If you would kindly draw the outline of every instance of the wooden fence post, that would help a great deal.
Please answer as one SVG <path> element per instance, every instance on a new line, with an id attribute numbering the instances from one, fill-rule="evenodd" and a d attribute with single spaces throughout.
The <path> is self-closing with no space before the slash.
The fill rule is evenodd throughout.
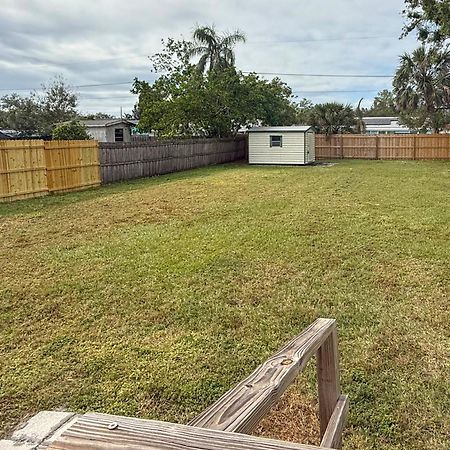
<path id="1" fill-rule="evenodd" d="M 375 135 L 376 143 L 375 155 L 375 159 L 378 160 L 379 158 L 379 135 Z"/>
<path id="2" fill-rule="evenodd" d="M 417 142 L 417 135 L 413 135 L 413 160 L 416 160 L 416 156 Z"/>
<path id="3" fill-rule="evenodd" d="M 323 437 L 338 400 L 341 394 L 340 389 L 339 361 L 338 356 L 337 330 L 335 325 L 333 330 L 323 344 L 317 351 L 317 373 L 319 401 L 319 410 L 321 438 Z"/>

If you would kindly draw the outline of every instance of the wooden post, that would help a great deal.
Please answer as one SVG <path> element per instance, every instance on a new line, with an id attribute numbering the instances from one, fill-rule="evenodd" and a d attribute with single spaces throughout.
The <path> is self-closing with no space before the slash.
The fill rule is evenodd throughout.
<path id="1" fill-rule="evenodd" d="M 379 136 L 377 135 L 375 135 L 376 142 L 375 159 L 378 160 L 379 158 Z"/>
<path id="2" fill-rule="evenodd" d="M 413 160 L 417 159 L 416 158 L 417 139 L 417 135 L 413 135 Z"/>
<path id="3" fill-rule="evenodd" d="M 340 137 L 340 149 L 341 159 L 345 158 L 344 157 L 343 140 L 343 134 L 341 134 Z"/>
<path id="4" fill-rule="evenodd" d="M 338 400 L 341 394 L 340 389 L 339 362 L 338 357 L 337 330 L 335 325 L 333 330 L 323 344 L 317 351 L 317 371 L 319 402 L 319 413 L 321 438 L 323 437 Z"/>

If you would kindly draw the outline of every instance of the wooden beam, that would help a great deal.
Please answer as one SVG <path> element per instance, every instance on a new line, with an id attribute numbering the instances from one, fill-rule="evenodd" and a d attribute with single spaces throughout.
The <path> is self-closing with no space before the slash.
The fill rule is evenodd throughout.
<path id="1" fill-rule="evenodd" d="M 340 389 L 339 360 L 337 338 L 337 330 L 334 326 L 332 331 L 317 352 L 317 373 L 319 400 L 319 413 L 321 437 L 323 437 L 338 400 L 341 394 Z"/>
<path id="2" fill-rule="evenodd" d="M 233 433 L 204 429 L 188 426 L 149 420 L 138 419 L 100 414 L 87 414 L 79 418 L 50 445 L 49 450 L 178 450 L 182 449 L 197 450 L 319 450 L 318 446 L 303 445 Z"/>
<path id="3" fill-rule="evenodd" d="M 321 447 L 331 448 L 336 449 L 341 449 L 342 445 L 342 433 L 346 423 L 348 411 L 349 407 L 348 396 L 344 395 L 341 395 L 337 403 L 333 413 L 328 424 L 321 442 Z"/>
<path id="4" fill-rule="evenodd" d="M 318 319 L 317 320 L 259 367 L 248 377 L 242 381 L 189 423 L 192 426 L 232 432 L 250 433 L 306 365 L 309 360 L 336 329 L 335 319 Z"/>

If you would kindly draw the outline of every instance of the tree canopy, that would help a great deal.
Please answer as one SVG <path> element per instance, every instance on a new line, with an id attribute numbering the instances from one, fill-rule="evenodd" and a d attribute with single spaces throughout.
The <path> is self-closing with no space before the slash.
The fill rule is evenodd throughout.
<path id="1" fill-rule="evenodd" d="M 91 139 L 90 135 L 88 134 L 87 129 L 81 122 L 74 120 L 64 123 L 59 125 L 53 129 L 52 138 L 56 140 L 86 140 Z"/>
<path id="2" fill-rule="evenodd" d="M 61 77 L 57 77 L 48 84 L 43 86 L 43 93 L 39 95 L 37 92 L 31 92 L 26 98 L 15 93 L 3 96 L 0 100 L 0 115 L 3 126 L 17 131 L 23 136 L 29 136 L 37 134 L 50 135 L 53 127 L 57 123 L 74 119 L 77 115 L 76 107 L 78 102 L 76 93 L 74 93 L 69 85 Z"/>
<path id="3" fill-rule="evenodd" d="M 357 124 L 355 113 L 351 105 L 346 105 L 335 102 L 328 102 L 330 103 L 317 104 L 309 108 L 306 117 L 308 123 L 314 127 L 317 133 L 327 134 L 328 135 L 340 133 L 353 133 Z"/>
<path id="4" fill-rule="evenodd" d="M 135 79 L 133 92 L 139 95 L 138 109 L 140 117 L 139 128 L 143 131 L 155 131 L 159 137 L 189 137 L 193 136 L 214 137 L 223 137 L 235 135 L 240 128 L 255 125 L 289 125 L 295 123 L 297 110 L 291 100 L 292 90 L 278 78 L 268 81 L 255 74 L 244 75 L 232 65 L 226 66 L 219 65 L 205 73 L 198 70 L 198 66 L 190 63 L 192 43 L 168 39 L 162 52 L 151 57 L 154 71 L 161 72 L 159 77 L 153 84 Z"/>
<path id="5" fill-rule="evenodd" d="M 364 114 L 368 116 L 398 116 L 399 112 L 398 108 L 397 108 L 394 95 L 392 91 L 387 89 L 384 89 L 377 94 L 374 99 L 372 106 L 368 109 L 364 111 Z"/>
<path id="6" fill-rule="evenodd" d="M 190 58 L 198 56 L 197 69 L 203 73 L 208 68 L 209 71 L 226 69 L 235 66 L 235 57 L 233 48 L 237 43 L 246 41 L 245 34 L 238 30 L 232 33 L 219 33 L 214 26 L 200 26 L 195 29 L 193 36 L 194 41 L 190 47 L 188 54 Z"/>
<path id="7" fill-rule="evenodd" d="M 450 38 L 450 0 L 405 0 L 405 9 L 403 13 L 407 21 L 403 30 L 403 37 L 411 32 L 416 31 L 419 40 L 423 42 L 441 43 Z"/>
<path id="8" fill-rule="evenodd" d="M 400 57 L 400 64 L 395 76 L 393 84 L 396 103 L 401 113 L 402 121 L 413 129 L 424 130 L 431 128 L 436 132 L 440 131 L 449 120 L 448 110 L 450 106 L 450 50 L 441 50 L 436 47 L 429 48 L 422 46 L 410 54 L 406 53 Z"/>

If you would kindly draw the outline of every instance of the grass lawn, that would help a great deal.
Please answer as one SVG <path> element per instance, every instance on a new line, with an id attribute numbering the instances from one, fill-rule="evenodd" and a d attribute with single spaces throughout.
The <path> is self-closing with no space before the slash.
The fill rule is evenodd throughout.
<path id="1" fill-rule="evenodd" d="M 4 435 L 26 415 L 45 409 L 62 408 L 75 411 L 95 411 L 184 422 L 202 410 L 317 317 L 330 317 L 338 319 L 343 391 L 351 396 L 349 423 L 345 435 L 345 449 L 450 449 L 450 163 L 438 162 L 339 161 L 334 167 L 255 167 L 231 164 L 110 186 L 89 191 L 0 205 L 0 433 Z M 312 364 L 257 433 L 317 444 L 315 376 Z"/>

